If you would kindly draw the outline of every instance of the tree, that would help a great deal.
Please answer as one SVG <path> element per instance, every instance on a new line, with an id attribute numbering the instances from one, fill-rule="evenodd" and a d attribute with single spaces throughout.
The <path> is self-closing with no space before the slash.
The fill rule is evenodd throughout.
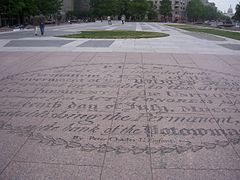
<path id="1" fill-rule="evenodd" d="M 100 11 L 99 6 L 100 0 L 91 0 L 90 3 L 90 14 L 95 17 L 101 17 L 102 15 Z"/>
<path id="2" fill-rule="evenodd" d="M 96 17 L 109 16 L 113 15 L 114 16 L 118 16 L 125 15 L 127 18 L 131 16 L 133 19 L 138 20 L 142 20 L 145 16 L 147 13 L 149 9 L 149 0 L 90 0 L 90 12 L 91 16 Z"/>
<path id="3" fill-rule="evenodd" d="M 92 16 L 99 17 L 105 16 L 109 16 L 113 15 L 114 16 L 118 14 L 118 1 L 116 0 L 91 0 L 90 3 L 90 11 L 92 15 Z"/>
<path id="4" fill-rule="evenodd" d="M 206 5 L 208 6 L 204 6 L 203 9 L 203 16 L 204 20 L 216 20 L 217 18 L 217 8 L 212 6 Z"/>
<path id="5" fill-rule="evenodd" d="M 63 0 L 43 0 L 45 1 L 41 0 L 35 0 L 36 6 L 38 11 L 46 15 L 49 15 L 57 13 L 61 8 L 63 4 Z"/>
<path id="6" fill-rule="evenodd" d="M 29 1 L 27 0 L 8 0 L 8 1 L 6 5 L 6 13 L 10 15 L 19 15 L 24 13 L 24 9 L 25 11 L 28 7 L 28 5 Z"/>
<path id="7" fill-rule="evenodd" d="M 135 21 L 136 20 L 140 20 L 144 19 L 145 16 L 147 12 L 149 5 L 148 1 L 146 0 L 132 0 L 131 2 L 130 0 L 129 7 L 129 12 Z"/>
<path id="8" fill-rule="evenodd" d="M 117 6 L 119 10 L 119 14 L 121 15 L 125 14 L 125 15 L 129 13 L 129 4 L 130 0 L 117 0 Z"/>
<path id="9" fill-rule="evenodd" d="M 56 13 L 61 9 L 63 0 L 1 0 L 0 6 L 0 10 L 1 14 L 4 14 L 7 18 L 8 16 L 8 23 L 9 25 L 13 25 L 17 23 L 20 24 L 24 23 L 23 18 L 29 16 L 34 15 L 40 12 L 44 14 L 45 15 L 51 15 Z"/>
<path id="10" fill-rule="evenodd" d="M 233 19 L 238 20 L 236 21 L 240 21 L 240 3 L 236 5 L 236 11 L 234 17 L 233 15 Z"/>
<path id="11" fill-rule="evenodd" d="M 9 3 L 8 2 L 10 1 L 6 0 L 1 0 L 0 7 L 0 11 L 1 13 L 0 14 L 5 13 L 8 11 L 8 5 Z"/>
<path id="12" fill-rule="evenodd" d="M 171 1 L 167 0 L 162 0 L 161 3 L 161 5 L 159 9 L 160 16 L 161 14 L 164 18 L 164 19 L 166 23 L 166 17 L 172 16 L 171 15 L 171 9 L 172 11 L 171 5 Z"/>
<path id="13" fill-rule="evenodd" d="M 57 12 L 61 9 L 63 0 L 21 0 L 1 0 L 0 7 L 1 12 L 2 12 L 6 13 L 10 15 L 34 15 L 37 11 L 41 11 L 42 13 L 46 15 L 53 14 Z"/>
<path id="14" fill-rule="evenodd" d="M 24 16 L 28 16 L 34 13 L 36 10 L 35 0 L 3 0 L 3 3 L 1 3 L 0 8 L 1 12 L 5 13 L 8 17 L 8 21 L 9 25 L 12 25 L 16 23 L 21 24 L 23 23 L 23 18 Z M 17 19 L 17 22 L 14 20 Z"/>
<path id="15" fill-rule="evenodd" d="M 187 16 L 189 20 L 194 22 L 199 20 L 203 18 L 203 13 L 204 15 L 203 11 L 204 7 L 203 3 L 199 0 L 191 0 L 188 4 L 186 10 Z"/>
<path id="16" fill-rule="evenodd" d="M 117 4 L 118 12 L 119 15 L 124 15 L 128 17 L 129 15 L 129 6 L 130 0 L 117 0 Z"/>
<path id="17" fill-rule="evenodd" d="M 187 16 L 189 20 L 195 22 L 195 21 L 212 20 L 223 19 L 227 18 L 222 14 L 224 13 L 219 12 L 215 6 L 209 5 L 205 5 L 199 0 L 192 0 L 188 3 L 187 7 L 186 12 L 187 10 Z"/>
<path id="18" fill-rule="evenodd" d="M 157 12 L 157 8 L 154 4 L 153 1 L 149 1 L 148 17 L 149 20 L 157 20 L 158 13 Z"/>
<path id="19" fill-rule="evenodd" d="M 218 11 L 217 12 L 217 19 L 223 21 L 227 21 L 231 18 L 227 16 L 222 13 L 224 12 Z"/>

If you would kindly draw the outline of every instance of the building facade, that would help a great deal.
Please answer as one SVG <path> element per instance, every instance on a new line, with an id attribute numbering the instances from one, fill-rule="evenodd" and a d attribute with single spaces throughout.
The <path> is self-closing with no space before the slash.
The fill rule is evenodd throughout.
<path id="1" fill-rule="evenodd" d="M 227 12 L 226 12 L 223 14 L 231 18 L 235 15 L 234 14 L 232 7 L 231 6 L 231 4 Z"/>
<path id="2" fill-rule="evenodd" d="M 85 12 L 83 11 L 88 11 L 90 7 L 89 4 L 90 4 L 90 0 L 74 0 L 74 10 L 76 11 L 80 11 Z"/>
<path id="3" fill-rule="evenodd" d="M 180 21 L 181 22 L 186 20 L 186 8 L 189 1 L 190 0 L 172 0 L 172 19 L 175 23 L 176 22 Z"/>
<path id="4" fill-rule="evenodd" d="M 172 21 L 176 21 L 174 22 L 180 21 L 184 21 L 186 18 L 186 9 L 187 5 L 190 0 L 170 0 L 171 2 L 172 10 L 171 14 L 172 12 Z M 157 7 L 158 11 L 161 5 L 161 1 L 163 0 L 150 0 L 154 2 L 152 3 Z"/>
<path id="5" fill-rule="evenodd" d="M 63 0 L 63 5 L 62 9 L 64 12 L 73 11 L 74 11 L 74 0 Z"/>
<path id="6" fill-rule="evenodd" d="M 186 10 L 188 3 L 192 0 L 170 0 L 171 2 L 172 10 L 171 15 L 172 13 L 172 21 L 175 22 L 182 22 L 186 20 Z M 160 6 L 161 6 L 161 1 L 163 0 L 150 0 L 154 2 L 152 3 L 157 7 L 158 11 Z M 202 3 L 206 6 L 206 5 L 215 7 L 215 4 L 213 3 L 209 3 L 209 1 L 207 0 L 201 0 Z"/>
<path id="7" fill-rule="evenodd" d="M 65 13 L 69 11 L 87 11 L 89 10 L 89 6 L 90 0 L 63 0 L 63 5 L 62 9 Z"/>

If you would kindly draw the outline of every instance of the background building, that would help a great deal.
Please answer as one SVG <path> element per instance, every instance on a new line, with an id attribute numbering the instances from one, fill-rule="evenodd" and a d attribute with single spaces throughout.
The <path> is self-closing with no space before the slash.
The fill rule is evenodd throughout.
<path id="1" fill-rule="evenodd" d="M 65 13 L 69 11 L 87 11 L 89 10 L 89 6 L 90 0 L 63 0 L 63 5 L 62 9 Z"/>
<path id="2" fill-rule="evenodd" d="M 172 20 L 175 22 L 181 21 L 185 21 L 186 19 L 186 8 L 189 1 L 190 0 L 172 0 Z"/>
<path id="3" fill-rule="evenodd" d="M 74 0 L 63 0 L 63 5 L 62 9 L 65 13 L 69 11 L 73 11 L 74 9 Z"/>
<path id="4" fill-rule="evenodd" d="M 74 0 L 74 11 L 76 11 L 85 12 L 89 10 L 89 8 L 90 0 Z"/>
<path id="5" fill-rule="evenodd" d="M 86 16 L 87 13 L 90 7 L 90 0 L 63 0 L 63 5 L 61 15 L 62 13 L 62 21 L 65 21 L 70 18 L 71 19 L 75 19 L 81 15 L 82 16 Z"/>
<path id="6" fill-rule="evenodd" d="M 158 10 L 160 6 L 160 1 L 162 0 L 150 0 L 154 2 L 153 3 L 157 8 Z"/>
<path id="7" fill-rule="evenodd" d="M 186 9 L 187 5 L 190 0 L 170 0 L 172 5 L 172 21 L 184 21 L 186 18 Z M 152 3 L 157 7 L 158 11 L 160 6 L 161 6 L 161 1 L 163 0 L 150 0 L 154 2 Z"/>
<path id="8" fill-rule="evenodd" d="M 223 14 L 231 18 L 234 16 L 233 10 L 231 6 L 231 4 L 227 12 Z"/>
<path id="9" fill-rule="evenodd" d="M 188 3 L 192 0 L 170 0 L 172 5 L 172 21 L 175 22 L 182 22 L 186 20 L 186 10 Z M 163 0 L 150 0 L 154 2 L 152 3 L 157 7 L 158 11 L 160 6 L 161 6 L 161 1 Z M 215 4 L 213 3 L 211 3 L 207 0 L 201 0 L 202 3 L 206 6 L 206 5 L 215 7 Z M 159 19 L 160 21 L 160 18 Z"/>

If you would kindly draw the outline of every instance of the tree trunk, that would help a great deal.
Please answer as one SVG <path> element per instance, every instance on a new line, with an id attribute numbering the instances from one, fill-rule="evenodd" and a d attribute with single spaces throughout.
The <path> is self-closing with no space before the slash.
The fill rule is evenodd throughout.
<path id="1" fill-rule="evenodd" d="M 19 15 L 17 15 L 17 20 L 19 26 L 21 23 L 21 16 Z"/>

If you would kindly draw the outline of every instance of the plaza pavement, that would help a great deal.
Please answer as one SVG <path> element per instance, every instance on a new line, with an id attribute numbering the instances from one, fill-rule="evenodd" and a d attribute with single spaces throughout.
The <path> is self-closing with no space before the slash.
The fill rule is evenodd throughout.
<path id="1" fill-rule="evenodd" d="M 239 55 L 240 45 L 239 41 L 226 38 L 217 37 L 217 36 L 186 32 L 165 26 L 164 24 L 154 23 L 127 23 L 123 25 L 119 22 L 115 21 L 111 27 L 105 22 L 90 23 L 84 24 L 76 24 L 48 27 L 46 30 L 46 35 L 43 37 L 39 36 L 35 37 L 33 35 L 33 30 L 29 30 L 9 33 L 0 33 L 0 43 L 1 51 L 39 51 L 40 46 L 42 51 L 59 51 L 96 52 L 146 52 L 165 53 L 169 53 L 206 54 L 224 54 Z M 170 34 L 170 37 L 150 39 L 133 39 L 111 40 L 102 40 L 94 41 L 91 46 L 86 46 L 83 44 L 91 40 L 87 39 L 65 39 L 57 37 L 56 36 L 75 33 L 81 30 L 137 30 L 161 32 Z M 105 45 L 105 41 L 110 42 Z M 107 44 L 111 43 L 110 46 Z"/>
<path id="2" fill-rule="evenodd" d="M 115 21 L 111 27 L 104 23 L 97 23 L 65 25 L 53 27 L 48 27 L 45 36 L 33 37 L 32 30 L 0 34 L 0 179 L 7 180 L 18 179 L 25 180 L 30 179 L 131 180 L 240 180 L 240 69 L 240 41 L 233 40 L 216 36 L 187 32 L 168 27 L 158 23 L 127 23 L 123 25 Z M 153 31 L 169 33 L 169 37 L 152 39 L 124 40 L 115 40 L 65 39 L 52 36 L 74 33 L 86 29 L 103 29 L 107 30 L 120 29 Z"/>

